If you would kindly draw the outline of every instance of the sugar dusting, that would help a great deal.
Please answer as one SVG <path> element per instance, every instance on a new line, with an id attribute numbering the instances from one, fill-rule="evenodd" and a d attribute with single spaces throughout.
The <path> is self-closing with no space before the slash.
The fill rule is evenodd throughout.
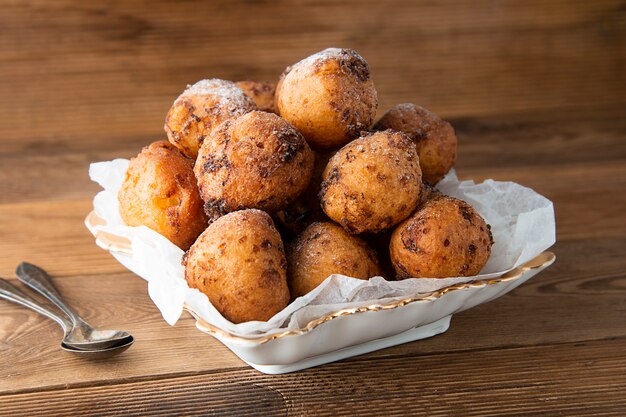
<path id="1" fill-rule="evenodd" d="M 515 183 L 487 180 L 479 184 L 469 181 L 459 182 L 453 170 L 436 186 L 441 192 L 466 201 L 491 225 L 495 242 L 490 260 L 480 275 L 472 277 L 410 279 L 402 281 L 386 281 L 381 278 L 358 280 L 335 274 L 312 292 L 297 299 L 267 322 L 252 322 L 233 324 L 227 321 L 210 304 L 207 297 L 198 291 L 189 289 L 184 278 L 184 268 L 180 263 L 183 251 L 161 235 L 146 227 L 127 227 L 119 215 L 117 196 L 128 166 L 128 160 L 118 159 L 114 161 L 92 164 L 89 171 L 90 177 L 104 188 L 94 199 L 94 211 L 105 220 L 103 225 L 95 226 L 95 230 L 124 237 L 132 241 L 133 253 L 125 264 L 134 272 L 149 281 L 149 294 L 168 323 L 173 325 L 182 314 L 184 305 L 190 306 L 202 318 L 213 325 L 234 334 L 259 336 L 301 328 L 302 324 L 337 311 L 337 304 L 342 303 L 341 308 L 358 308 L 375 302 L 380 304 L 392 297 L 397 300 L 434 291 L 453 284 L 501 276 L 503 272 L 527 262 L 551 246 L 556 241 L 553 203 L 544 197 Z"/>
<path id="2" fill-rule="evenodd" d="M 296 65 L 310 65 L 325 61 L 329 59 L 336 58 L 341 58 L 345 53 L 346 55 L 346 50 L 341 48 L 337 48 L 331 47 L 333 48 L 328 48 L 316 53 L 309 56 L 309 57 L 305 58 L 297 63 Z"/>
<path id="3" fill-rule="evenodd" d="M 187 87 L 187 88 L 179 97 L 179 99 L 185 97 L 195 95 L 210 95 L 218 98 L 221 102 L 226 103 L 240 107 L 251 107 L 252 103 L 252 99 L 247 96 L 241 88 L 240 88 L 234 83 L 230 81 L 219 79 L 206 79 L 197 82 L 193 85 Z"/>
<path id="4" fill-rule="evenodd" d="M 365 62 L 364 58 L 355 51 L 349 49 L 337 48 L 331 47 L 333 48 L 328 48 L 314 54 L 296 63 L 293 67 L 304 68 L 312 68 L 319 64 L 331 59 L 345 59 L 351 56 L 355 58 L 359 59 Z"/>

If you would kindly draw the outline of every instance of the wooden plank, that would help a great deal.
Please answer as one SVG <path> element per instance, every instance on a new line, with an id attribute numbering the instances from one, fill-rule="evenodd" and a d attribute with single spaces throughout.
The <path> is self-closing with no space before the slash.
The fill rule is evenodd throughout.
<path id="1" fill-rule="evenodd" d="M 0 204 L 39 200 L 49 201 L 85 198 L 94 196 L 101 188 L 90 180 L 88 175 L 89 163 L 124 157 L 128 158 L 137 154 L 143 145 L 138 143 L 135 150 L 122 150 L 93 152 L 70 152 L 52 155 L 45 153 L 16 155 L 0 158 L 0 163 L 2 167 L 0 171 Z"/>
<path id="2" fill-rule="evenodd" d="M 3 255 L 0 259 L 0 274 L 11 275 L 19 262 L 26 260 L 46 266 L 53 273 L 60 275 L 73 275 L 86 273 L 105 273 L 120 272 L 124 269 L 104 251 L 96 246 L 93 238 L 83 224 L 84 217 L 92 208 L 91 200 L 71 200 L 0 205 L 0 251 Z M 626 194 L 615 191 L 626 188 L 626 167 L 621 163 L 614 164 L 570 167 L 557 170 L 539 168 L 510 170 L 467 170 L 467 176 L 478 179 L 492 177 L 501 180 L 512 180 L 530 187 L 545 195 L 555 203 L 558 240 L 581 239 L 588 237 L 617 237 L 626 235 Z M 561 181 L 549 181 L 557 174 Z"/>
<path id="3" fill-rule="evenodd" d="M 557 240 L 568 239 L 577 239 L 585 237 L 605 237 L 626 235 L 626 196 L 620 190 L 626 189 L 626 172 L 623 161 L 603 164 L 582 164 L 563 166 L 522 167 L 495 169 L 489 167 L 464 170 L 461 177 L 479 182 L 489 177 L 501 181 L 513 181 L 530 188 L 547 197 L 554 203 L 557 228 Z"/>
<path id="4" fill-rule="evenodd" d="M 86 199 L 62 201 L 45 201 L 10 204 L 0 204 L 0 261 L 0 274 L 12 275 L 15 265 L 23 260 L 39 263 L 57 275 L 74 275 L 88 272 L 93 274 L 119 272 L 124 270 L 107 253 L 96 247 L 94 240 L 83 224 L 84 218 L 92 208 L 91 199 L 98 190 L 98 185 L 86 183 L 85 188 L 61 187 L 71 181 L 71 171 L 50 169 L 58 174 L 60 181 L 55 187 L 61 194 L 67 191 L 69 196 L 84 195 Z M 556 167 L 550 166 L 509 168 L 502 167 L 470 168 L 461 171 L 463 177 L 476 179 L 493 178 L 500 180 L 511 180 L 532 188 L 551 199 L 555 204 L 558 240 L 591 237 L 617 237 L 626 235 L 626 194 L 618 191 L 626 188 L 626 166 L 621 162 L 571 165 Z"/>
<path id="5" fill-rule="evenodd" d="M 458 170 L 496 167 L 559 166 L 566 164 L 588 164 L 593 162 L 622 160 L 626 158 L 626 107 L 589 107 L 541 112 L 529 112 L 522 114 L 512 114 L 489 117 L 468 118 L 451 120 L 459 138 L 457 163 Z"/>
<path id="6" fill-rule="evenodd" d="M 606 164 L 612 168 L 619 167 L 626 156 L 626 118 L 620 108 L 586 108 L 570 112 L 563 111 L 463 120 L 454 121 L 459 137 L 459 153 L 457 171 L 465 177 L 479 175 L 483 178 L 515 179 L 506 176 L 511 170 L 528 171 L 528 176 L 540 166 L 546 175 L 561 175 L 563 165 L 577 165 L 569 170 L 571 176 L 577 170 L 591 170 Z M 130 137 L 126 140 L 114 139 L 91 142 L 77 142 L 67 137 L 56 147 L 50 148 L 42 138 L 38 146 L 22 154 L 0 154 L 0 204 L 31 201 L 93 198 L 99 187 L 90 181 L 87 174 L 89 163 L 117 158 L 129 158 L 137 154 L 143 146 L 150 142 L 150 138 Z"/>
<path id="7" fill-rule="evenodd" d="M 174 327 L 167 326 L 147 295 L 146 282 L 129 273 L 115 274 L 87 274 L 72 276 L 54 276 L 60 289 L 85 317 L 96 325 L 127 329 L 136 336 L 137 342 L 130 350 L 119 357 L 106 361 L 85 361 L 61 351 L 58 346 L 61 333 L 52 322 L 18 306 L 5 302 L 0 303 L 0 393 L 41 387 L 112 383 L 122 380 L 170 375 L 186 375 L 201 372 L 221 372 L 226 369 L 246 367 L 236 356 L 211 337 L 196 330 L 190 317 L 185 317 Z M 543 273 L 504 297 L 455 316 L 449 331 L 437 337 L 395 347 L 370 354 L 366 358 L 425 354 L 563 343 L 626 336 L 626 303 L 626 283 L 624 251 L 626 238 L 620 237 L 563 241 L 554 246 L 558 262 Z"/>
<path id="8" fill-rule="evenodd" d="M 378 89 L 382 111 L 398 102 L 415 101 L 446 116 L 482 115 L 557 108 L 575 105 L 623 104 L 626 93 L 623 52 L 626 35 L 626 12 L 619 0 L 543 2 L 539 0 L 501 4 L 487 0 L 453 2 L 362 1 L 356 5 L 327 2 L 297 2 L 284 0 L 272 2 L 119 2 L 110 5 L 70 1 L 3 2 L 0 21 L 4 33 L 0 41 L 0 93 L 0 124 L 12 127 L 4 130 L 4 152 L 27 151 L 31 143 L 45 141 L 51 147 L 68 137 L 78 142 L 130 136 L 161 137 L 164 114 L 185 85 L 205 77 L 276 79 L 285 67 L 315 51 L 331 46 L 354 47 L 369 60 Z"/>
<path id="9" fill-rule="evenodd" d="M 107 253 L 95 245 L 95 240 L 83 223 L 85 217 L 93 208 L 91 200 L 46 202 L 10 205 L 0 205 L 0 275 L 12 276 L 16 266 L 23 261 L 27 261 L 44 266 L 51 274 L 60 275 L 94 274 L 122 272 L 126 270 Z"/>
<path id="10" fill-rule="evenodd" d="M 459 163 L 471 166 L 483 164 L 487 161 L 504 165 L 517 165 L 532 162 L 538 164 L 558 164 L 622 158 L 626 156 L 626 146 L 623 139 L 626 126 L 626 109 L 618 106 L 583 106 L 541 112 L 531 111 L 518 114 L 512 113 L 494 116 L 449 119 L 459 136 Z M 88 155 L 94 160 L 107 157 L 127 157 L 135 155 L 141 148 L 155 140 L 165 138 L 164 133 L 160 129 L 155 135 L 133 136 L 130 131 L 119 132 L 118 136 L 106 131 L 76 139 L 70 135 L 58 136 L 52 142 L 43 131 L 24 141 L 7 141 L 0 151 L 0 160 L 19 160 L 24 157 L 50 157 L 78 153 Z M 506 142 L 506 152 L 501 152 L 501 146 Z M 24 162 L 24 166 L 35 165 Z"/>
<path id="11" fill-rule="evenodd" d="M 274 376 L 263 375 L 252 370 L 244 370 L 98 386 L 0 396 L 0 409 L 8 415 L 121 415 L 268 415 L 294 416 L 298 415 L 339 416 L 365 415 L 382 410 L 388 416 L 440 416 L 451 415 L 544 416 L 559 415 L 598 416 L 622 416 L 626 411 L 626 397 L 622 394 L 626 381 L 626 338 L 592 342 L 482 351 L 429 355 L 416 354 L 385 358 L 373 358 L 320 367 L 293 374 Z"/>

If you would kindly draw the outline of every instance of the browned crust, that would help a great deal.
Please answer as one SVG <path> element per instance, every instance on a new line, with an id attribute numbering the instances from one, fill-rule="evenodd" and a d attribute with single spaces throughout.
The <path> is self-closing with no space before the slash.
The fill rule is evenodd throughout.
<path id="1" fill-rule="evenodd" d="M 207 218 L 203 210 L 203 203 L 200 197 L 193 171 L 193 161 L 182 155 L 178 149 L 166 141 L 157 141 L 144 148 L 139 155 L 131 160 L 123 183 L 118 194 L 121 215 L 126 224 L 133 226 L 144 225 L 156 231 L 183 249 L 188 249 L 195 239 L 207 226 Z"/>
<path id="2" fill-rule="evenodd" d="M 398 226 L 393 232 L 390 244 L 390 253 L 393 265 L 400 279 L 415 277 L 443 278 L 448 277 L 477 275 L 490 257 L 493 240 L 490 227 L 478 213 L 466 202 L 439 193 L 419 206 L 414 214 Z"/>
<path id="3" fill-rule="evenodd" d="M 391 131 L 367 133 L 339 150 L 330 160 L 323 174 L 323 181 L 320 193 L 320 200 L 322 208 L 328 217 L 340 224 L 350 233 L 376 233 L 390 228 L 408 217 L 418 204 L 421 187 L 421 173 L 415 144 L 402 133 Z"/>
<path id="4" fill-rule="evenodd" d="M 309 183 L 314 163 L 314 156 L 301 134 L 285 120 L 274 114 L 258 111 L 254 111 L 238 118 L 228 120 L 212 132 L 210 139 L 201 147 L 194 170 L 197 178 L 201 196 L 205 202 L 205 211 L 212 220 L 229 212 L 246 208 L 257 208 L 272 213 L 286 207 L 297 199 L 305 190 Z"/>

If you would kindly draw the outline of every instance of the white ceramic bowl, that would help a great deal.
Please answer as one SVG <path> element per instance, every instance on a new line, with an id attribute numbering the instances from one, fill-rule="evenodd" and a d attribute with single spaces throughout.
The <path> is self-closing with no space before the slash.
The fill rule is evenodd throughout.
<path id="1" fill-rule="evenodd" d="M 423 294 L 386 304 L 374 304 L 359 308 L 343 309 L 311 321 L 302 328 L 260 337 L 245 337 L 232 334 L 205 321 L 186 305 L 187 310 L 196 318 L 196 328 L 217 338 L 240 358 L 259 371 L 270 374 L 287 373 L 335 361 L 392 346 L 433 336 L 445 332 L 448 328 L 452 315 L 492 300 L 512 290 L 552 264 L 555 259 L 554 253 L 546 251 L 524 264 L 496 278 L 449 286 L 428 294 Z M 135 274 L 142 269 L 133 258 L 129 241 L 124 238 L 95 230 L 94 226 L 103 221 L 92 212 L 84 222 L 96 238 L 97 245 L 107 250 L 122 264 Z"/>

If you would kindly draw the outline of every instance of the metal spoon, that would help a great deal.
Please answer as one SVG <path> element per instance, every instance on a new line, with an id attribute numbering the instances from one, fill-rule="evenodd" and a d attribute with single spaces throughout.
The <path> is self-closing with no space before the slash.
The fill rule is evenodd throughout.
<path id="1" fill-rule="evenodd" d="M 23 292 L 8 281 L 0 278 L 0 297 L 31 309 L 57 322 L 63 329 L 66 336 L 72 332 L 73 325 L 70 321 L 40 304 L 35 300 Z M 121 353 L 130 347 L 134 341 L 133 337 L 129 335 L 129 338 L 123 339 L 112 345 L 101 347 L 92 347 L 88 349 L 83 348 L 85 345 L 76 346 L 66 342 L 65 339 L 61 342 L 61 348 L 66 351 L 79 354 L 91 358 L 100 358 L 109 357 Z"/>
<path id="2" fill-rule="evenodd" d="M 130 338 L 122 341 L 118 344 L 106 348 L 96 349 L 81 349 L 68 345 L 61 341 L 61 348 L 66 351 L 77 354 L 90 359 L 96 359 L 107 358 L 121 353 L 128 349 L 134 342 L 132 335 Z"/>
<path id="3" fill-rule="evenodd" d="M 72 324 L 71 331 L 67 332 L 63 340 L 65 344 L 71 346 L 81 349 L 98 349 L 116 345 L 122 342 L 126 343 L 133 338 L 127 331 L 109 330 L 100 330 L 93 327 L 81 318 L 69 305 L 60 294 L 54 285 L 49 275 L 42 269 L 34 265 L 23 262 L 16 268 L 16 275 L 20 281 L 45 297 L 57 306 L 70 318 Z"/>

